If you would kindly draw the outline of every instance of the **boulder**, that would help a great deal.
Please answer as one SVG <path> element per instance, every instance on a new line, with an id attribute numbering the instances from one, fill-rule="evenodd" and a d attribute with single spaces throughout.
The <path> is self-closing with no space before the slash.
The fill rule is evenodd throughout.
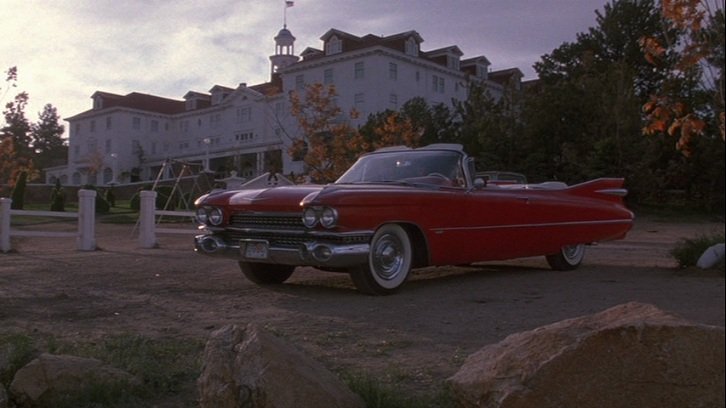
<path id="1" fill-rule="evenodd" d="M 6 391 L 4 385 L 0 383 L 0 408 L 8 408 L 9 404 L 8 396 Z"/>
<path id="2" fill-rule="evenodd" d="M 360 397 L 352 392 L 340 379 L 317 362 L 303 354 L 277 337 L 254 325 L 243 326 L 227 325 L 212 333 L 205 347 L 202 373 L 197 382 L 201 407 L 218 408 L 255 407 L 278 408 L 294 407 L 301 408 L 310 407 L 351 408 L 364 406 Z"/>
<path id="3" fill-rule="evenodd" d="M 68 355 L 56 355 L 44 353 L 16 372 L 9 389 L 10 394 L 13 400 L 20 407 L 52 406 L 53 399 L 58 395 L 82 392 L 85 387 L 102 384 L 134 384 L 138 381 L 135 377 L 124 371 L 105 364 L 99 360 Z"/>
<path id="4" fill-rule="evenodd" d="M 626 303 L 596 314 L 563 321 L 509 336 L 499 343 L 487 346 L 469 357 L 459 371 L 447 380 L 458 405 L 462 407 L 522 408 L 527 407 L 549 408 L 588 407 L 624 408 L 629 407 L 649 408 L 724 407 L 724 328 L 693 323 L 646 304 Z"/>

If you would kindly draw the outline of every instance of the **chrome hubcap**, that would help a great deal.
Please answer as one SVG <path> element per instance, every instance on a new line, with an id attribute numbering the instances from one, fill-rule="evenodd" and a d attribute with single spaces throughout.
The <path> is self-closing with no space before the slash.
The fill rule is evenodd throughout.
<path id="1" fill-rule="evenodd" d="M 376 243 L 372 255 L 372 270 L 380 277 L 386 280 L 390 280 L 396 277 L 400 273 L 404 260 L 401 241 L 396 237 L 390 234 L 382 236 Z"/>

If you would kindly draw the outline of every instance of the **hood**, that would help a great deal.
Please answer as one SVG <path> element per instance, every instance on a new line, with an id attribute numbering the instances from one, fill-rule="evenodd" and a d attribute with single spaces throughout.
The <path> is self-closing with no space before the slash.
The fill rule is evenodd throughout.
<path id="1" fill-rule="evenodd" d="M 300 207 L 300 203 L 305 197 L 322 189 L 324 186 L 316 185 L 295 185 L 293 186 L 284 186 L 259 189 L 250 189 L 230 191 L 224 191 L 210 194 L 203 199 L 201 204 L 206 205 L 254 206 L 255 207 L 264 207 L 264 211 L 297 211 Z"/>

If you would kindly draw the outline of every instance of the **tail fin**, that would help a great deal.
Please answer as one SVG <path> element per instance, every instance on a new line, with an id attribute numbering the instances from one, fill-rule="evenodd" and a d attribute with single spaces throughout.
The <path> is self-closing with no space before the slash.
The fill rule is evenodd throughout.
<path id="1" fill-rule="evenodd" d="M 623 188 L 624 178 L 600 178 L 597 179 L 574 185 L 568 188 L 568 193 L 582 197 L 611 201 L 617 203 L 622 203 L 624 198 L 627 194 L 627 189 Z"/>

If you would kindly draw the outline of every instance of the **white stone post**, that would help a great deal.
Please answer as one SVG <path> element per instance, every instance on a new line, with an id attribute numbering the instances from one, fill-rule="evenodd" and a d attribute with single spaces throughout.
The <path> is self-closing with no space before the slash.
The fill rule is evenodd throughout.
<path id="1" fill-rule="evenodd" d="M 10 235 L 10 215 L 12 199 L 8 198 L 0 198 L 0 251 L 4 252 L 8 252 L 11 250 Z"/>
<path id="2" fill-rule="evenodd" d="M 95 234 L 95 201 L 97 193 L 93 190 L 88 190 L 80 189 L 78 192 L 79 207 L 78 214 L 78 226 L 77 249 L 83 251 L 92 251 L 96 249 Z"/>
<path id="3" fill-rule="evenodd" d="M 140 192 L 140 210 L 139 245 L 143 248 L 153 248 L 157 246 L 157 243 L 155 233 L 155 222 L 156 200 L 157 192 L 145 190 Z"/>

